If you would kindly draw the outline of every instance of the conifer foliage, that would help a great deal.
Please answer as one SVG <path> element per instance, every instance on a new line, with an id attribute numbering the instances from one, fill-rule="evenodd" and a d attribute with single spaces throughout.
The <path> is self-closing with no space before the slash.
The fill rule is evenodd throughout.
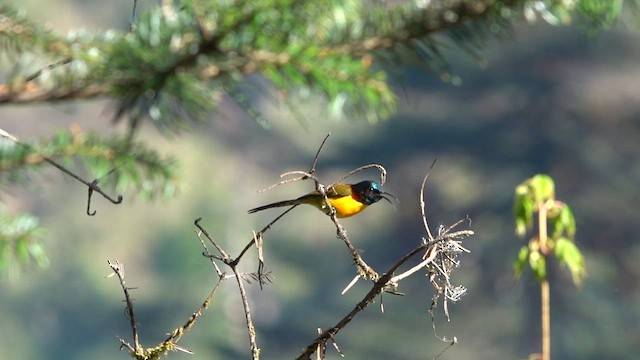
<path id="1" fill-rule="evenodd" d="M 372 121 L 387 118 L 394 113 L 396 99 L 389 78 L 407 64 L 424 66 L 446 80 L 453 80 L 443 50 L 454 44 L 475 55 L 490 37 L 517 21 L 542 19 L 553 24 L 567 24 L 573 19 L 583 19 L 593 29 L 612 26 L 623 14 L 623 8 L 637 9 L 639 0 L 415 0 L 399 1 L 313 0 L 258 0 L 252 1 L 188 0 L 164 0 L 154 8 L 133 18 L 129 29 L 112 29 L 99 31 L 77 30 L 61 33 L 32 20 L 25 11 L 0 3 L 0 105 L 47 103 L 95 98 L 108 98 L 116 102 L 115 119 L 128 121 L 127 134 L 113 136 L 82 132 L 78 129 L 64 130 L 46 139 L 19 139 L 3 130 L 0 137 L 0 186 L 26 181 L 25 174 L 45 165 L 64 166 L 71 173 L 89 174 L 79 180 L 87 185 L 90 194 L 96 191 L 117 201 L 117 195 L 128 191 L 152 196 L 174 194 L 177 188 L 175 160 L 160 156 L 157 151 L 138 141 L 135 134 L 141 121 L 151 121 L 161 130 L 171 132 L 181 129 L 191 121 L 203 121 L 211 117 L 223 97 L 229 97 L 240 103 L 250 116 L 264 121 L 244 95 L 247 90 L 263 87 L 267 79 L 267 89 L 293 111 L 299 112 L 307 100 L 324 99 L 329 116 Z M 2 214 L 2 222 L 9 224 L 0 228 L 0 272 L 11 263 L 26 263 L 31 259 L 44 266 L 46 257 L 38 241 L 42 236 L 36 220 L 28 215 Z M 28 239 L 29 246 L 18 246 L 17 239 Z"/>

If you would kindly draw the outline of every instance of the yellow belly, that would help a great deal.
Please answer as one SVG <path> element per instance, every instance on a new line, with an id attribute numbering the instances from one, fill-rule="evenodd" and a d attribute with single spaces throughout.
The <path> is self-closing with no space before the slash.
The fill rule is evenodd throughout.
<path id="1" fill-rule="evenodd" d="M 340 218 L 344 218 L 352 216 L 357 214 L 363 210 L 368 206 L 357 201 L 351 196 L 344 196 L 344 197 L 328 199 L 332 205 L 336 209 L 337 217 Z"/>

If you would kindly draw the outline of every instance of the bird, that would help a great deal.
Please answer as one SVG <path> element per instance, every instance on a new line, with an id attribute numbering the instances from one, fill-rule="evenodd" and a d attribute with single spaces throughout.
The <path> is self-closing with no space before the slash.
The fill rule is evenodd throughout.
<path id="1" fill-rule="evenodd" d="M 397 203 L 398 199 L 393 195 L 383 191 L 381 185 L 374 181 L 363 181 L 355 184 L 339 183 L 331 186 L 327 189 L 326 194 L 330 203 L 335 210 L 337 218 L 347 218 L 362 212 L 365 208 L 383 199 L 395 206 L 389 198 L 394 199 Z M 279 207 L 307 204 L 311 205 L 329 215 L 331 211 L 320 192 L 315 191 L 294 199 L 281 201 L 261 206 L 248 210 L 250 214 L 267 209 Z"/>

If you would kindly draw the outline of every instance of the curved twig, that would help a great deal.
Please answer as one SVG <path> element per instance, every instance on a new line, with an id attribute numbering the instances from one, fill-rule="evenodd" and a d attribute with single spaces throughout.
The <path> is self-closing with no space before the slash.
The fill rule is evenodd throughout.
<path id="1" fill-rule="evenodd" d="M 376 164 L 368 164 L 359 167 L 351 171 L 331 184 L 330 186 L 332 186 L 346 179 L 352 175 L 361 171 L 372 168 L 376 168 L 380 170 L 381 174 L 380 175 L 380 184 L 383 185 L 385 184 L 387 171 L 386 170 L 382 165 Z"/>
<path id="2" fill-rule="evenodd" d="M 331 135 L 331 133 L 327 133 L 327 134 L 323 140 L 316 153 L 313 160 L 312 165 L 310 169 L 309 174 L 314 174 L 316 170 L 317 160 L 318 162 L 319 156 L 319 155 L 325 144 L 328 139 Z"/>
<path id="3" fill-rule="evenodd" d="M 428 242 L 434 239 L 430 231 L 427 220 L 424 197 L 426 183 L 430 173 L 438 159 L 434 159 L 425 176 L 423 179 L 420 190 L 420 205 L 423 223 L 425 229 L 428 235 Z"/>
<path id="4" fill-rule="evenodd" d="M 256 191 L 259 193 L 265 192 L 270 190 L 281 185 L 282 185 L 294 182 L 311 178 L 317 182 L 319 180 L 309 172 L 298 170 L 286 172 L 280 175 L 281 178 L 287 176 L 296 174 L 301 176 L 280 181 L 280 182 L 273 184 L 266 188 Z"/>
<path id="5" fill-rule="evenodd" d="M 308 172 L 297 170 L 286 172 L 280 175 L 281 178 L 287 176 L 296 174 L 301 176 L 296 178 L 288 179 L 281 181 L 266 188 L 258 191 L 258 193 L 264 192 L 272 189 L 278 186 L 289 183 L 301 180 L 312 179 L 316 182 L 316 187 L 319 182 L 319 179 L 313 175 L 316 171 L 316 168 L 320 153 L 329 137 L 330 137 L 331 133 L 328 133 L 323 140 L 318 149 L 315 155 L 310 169 Z"/>

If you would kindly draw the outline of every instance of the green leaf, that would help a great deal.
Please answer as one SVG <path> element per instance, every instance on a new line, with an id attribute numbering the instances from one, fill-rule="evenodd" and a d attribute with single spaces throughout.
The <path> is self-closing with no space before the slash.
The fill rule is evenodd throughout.
<path id="1" fill-rule="evenodd" d="M 526 246 L 522 246 L 518 254 L 517 258 L 513 265 L 515 277 L 518 278 L 520 277 L 523 269 L 529 257 L 529 248 Z"/>
<path id="2" fill-rule="evenodd" d="M 613 26 L 620 17 L 623 10 L 624 0 L 583 0 L 578 2 L 577 10 L 583 21 L 586 21 L 589 26 L 596 29 L 600 29 L 602 28 L 607 29 Z"/>
<path id="3" fill-rule="evenodd" d="M 532 270 L 535 276 L 538 281 L 542 281 L 546 279 L 546 261 L 544 256 L 538 251 L 532 251 L 529 255 L 529 263 Z"/>
<path id="4" fill-rule="evenodd" d="M 555 249 L 555 255 L 561 265 L 566 265 L 571 273 L 574 284 L 577 286 L 581 285 L 586 275 L 586 271 L 584 258 L 580 251 L 573 241 L 565 237 L 561 237 L 557 241 Z"/>
<path id="5" fill-rule="evenodd" d="M 34 242 L 29 244 L 28 249 L 30 255 L 35 261 L 37 266 L 43 268 L 49 266 L 49 259 L 44 248 L 42 244 L 38 242 Z"/>
<path id="6" fill-rule="evenodd" d="M 527 230 L 530 226 L 528 225 L 531 224 L 522 219 L 518 218 L 516 218 L 515 223 L 515 231 L 516 235 L 522 238 L 525 236 Z"/>
<path id="7" fill-rule="evenodd" d="M 23 263 L 24 264 L 28 264 L 29 260 L 30 260 L 29 255 L 27 239 L 24 237 L 22 237 L 15 240 L 15 247 L 14 249 L 15 255 L 19 262 Z"/>
<path id="8" fill-rule="evenodd" d="M 574 238 L 576 230 L 576 225 L 574 216 L 569 206 L 559 201 L 555 201 L 556 205 L 549 210 L 549 218 L 553 231 L 551 237 L 554 238 L 558 238 L 564 236 L 568 237 L 570 239 Z"/>
<path id="9" fill-rule="evenodd" d="M 568 205 L 564 204 L 561 209 L 560 215 L 559 216 L 559 220 L 563 225 L 566 234 L 570 239 L 574 238 L 576 231 L 576 223 L 575 218 L 571 209 Z"/>
<path id="10" fill-rule="evenodd" d="M 560 237 L 556 239 L 554 249 L 554 254 L 560 263 L 564 262 L 567 246 L 571 241 L 569 240 L 565 237 Z"/>
<path id="11" fill-rule="evenodd" d="M 47 266 L 49 262 L 44 248 L 41 243 L 43 235 L 43 230 L 39 226 L 37 219 L 29 215 L 23 214 L 14 217 L 7 214 L 0 214 L 0 272 L 2 275 L 9 274 L 18 274 L 19 265 L 28 266 L 34 261 L 37 266 L 42 267 Z"/>
<path id="12" fill-rule="evenodd" d="M 555 195 L 555 185 L 553 179 L 549 176 L 545 174 L 537 174 L 529 180 L 529 186 L 531 191 L 533 195 L 533 199 L 535 203 L 543 202 L 554 199 Z"/>
<path id="13" fill-rule="evenodd" d="M 522 184 L 517 186 L 515 191 L 514 212 L 516 231 L 517 236 L 522 237 L 525 235 L 527 230 L 531 229 L 533 223 L 534 205 L 534 201 L 529 195 L 529 191 L 527 185 Z"/>

